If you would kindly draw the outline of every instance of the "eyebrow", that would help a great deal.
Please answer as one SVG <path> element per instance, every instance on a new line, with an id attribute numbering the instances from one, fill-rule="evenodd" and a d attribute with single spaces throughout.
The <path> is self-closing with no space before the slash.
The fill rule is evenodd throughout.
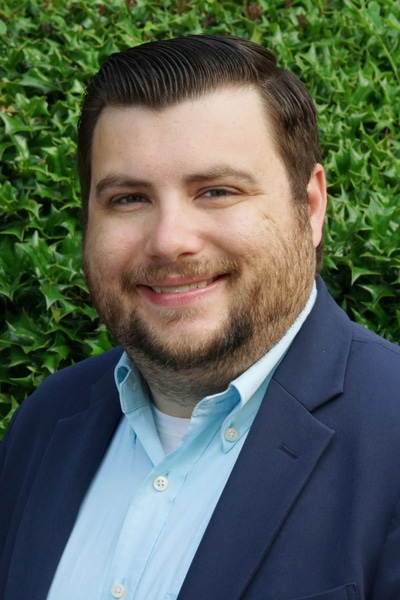
<path id="1" fill-rule="evenodd" d="M 100 180 L 95 187 L 96 192 L 96 196 L 101 196 L 104 191 L 111 188 L 116 188 L 151 187 L 150 183 L 146 181 L 137 179 L 130 177 L 115 175 L 108 175 Z"/>
<path id="2" fill-rule="evenodd" d="M 199 173 L 194 173 L 183 177 L 183 182 L 187 185 L 195 183 L 205 183 L 221 179 L 228 178 L 238 180 L 251 185 L 256 185 L 257 181 L 256 177 L 249 171 L 238 169 L 228 166 L 220 165 Z M 100 180 L 95 186 L 96 194 L 99 198 L 105 190 L 112 188 L 132 188 L 136 187 L 149 189 L 154 186 L 148 181 L 123 175 L 108 175 Z"/>
<path id="3" fill-rule="evenodd" d="M 256 177 L 249 171 L 234 168 L 229 166 L 222 165 L 211 168 L 203 173 L 193 174 L 183 178 L 186 184 L 195 183 L 199 183 L 211 181 L 219 179 L 229 178 L 242 181 L 254 185 L 257 181 Z"/>

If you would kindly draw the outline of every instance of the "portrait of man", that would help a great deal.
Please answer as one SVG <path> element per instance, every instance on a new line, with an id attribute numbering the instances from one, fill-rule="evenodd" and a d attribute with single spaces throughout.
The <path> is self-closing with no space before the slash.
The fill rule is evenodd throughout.
<path id="1" fill-rule="evenodd" d="M 116 597 L 134 600 L 394 600 L 400 597 L 400 434 L 400 348 L 352 322 L 333 300 L 319 274 L 327 196 L 313 100 L 303 83 L 290 71 L 279 67 L 272 52 L 253 42 L 229 35 L 193 35 L 146 43 L 111 55 L 87 86 L 78 127 L 78 164 L 82 198 L 83 268 L 93 304 L 117 344 L 114 349 L 52 374 L 17 410 L 0 448 L 0 597 L 5 600 L 111 600 Z"/>

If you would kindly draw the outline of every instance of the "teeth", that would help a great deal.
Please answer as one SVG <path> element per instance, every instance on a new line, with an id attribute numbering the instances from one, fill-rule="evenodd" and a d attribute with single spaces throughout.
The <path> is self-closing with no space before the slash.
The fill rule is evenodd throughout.
<path id="1" fill-rule="evenodd" d="M 190 284 L 179 286 L 158 287 L 155 286 L 151 288 L 154 292 L 159 293 L 173 293 L 186 292 L 195 289 L 199 289 L 204 288 L 208 285 L 214 281 L 214 279 L 209 279 L 211 280 L 202 281 Z"/>

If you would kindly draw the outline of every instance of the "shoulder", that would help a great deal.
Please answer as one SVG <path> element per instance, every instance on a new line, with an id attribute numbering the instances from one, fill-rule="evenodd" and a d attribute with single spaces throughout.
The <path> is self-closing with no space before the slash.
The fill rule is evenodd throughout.
<path id="1" fill-rule="evenodd" d="M 352 322 L 352 339 L 349 356 L 349 371 L 354 375 L 359 373 L 358 382 L 361 386 L 369 385 L 374 381 L 380 389 L 382 393 L 395 391 L 397 397 L 400 397 L 400 348 L 397 344 L 392 343 L 359 325 Z"/>
<path id="2" fill-rule="evenodd" d="M 372 345 L 370 346 L 379 352 L 387 352 L 393 353 L 394 357 L 400 358 L 400 346 L 385 339 L 376 334 L 375 333 L 356 323 L 352 322 L 353 336 L 353 343 Z"/>
<path id="3" fill-rule="evenodd" d="M 113 370 L 119 359 L 122 353 L 122 349 L 118 347 L 93 357 L 88 358 L 63 369 L 49 376 L 38 389 L 42 393 L 66 383 L 70 386 L 76 384 L 80 385 L 86 380 L 90 384 L 100 376 L 111 369 Z"/>
<path id="4" fill-rule="evenodd" d="M 118 361 L 122 353 L 122 348 L 115 348 L 96 356 L 88 358 L 65 368 L 51 375 L 45 380 L 34 394 L 39 393 L 44 394 L 55 388 L 60 390 L 60 386 L 67 385 L 68 390 L 72 387 L 86 385 L 90 385 L 102 375 L 110 371 L 112 372 Z"/>
<path id="5" fill-rule="evenodd" d="M 314 319 L 313 323 L 319 337 L 332 347 L 338 348 L 345 354 L 349 350 L 349 359 L 359 359 L 358 368 L 363 371 L 370 371 L 371 363 L 375 367 L 370 373 L 376 373 L 378 368 L 384 368 L 386 363 L 398 365 L 400 360 L 400 346 L 381 337 L 375 333 L 352 321 L 336 303 L 329 294 L 322 280 L 318 278 L 317 282 L 318 290 L 318 296 L 315 308 L 311 314 Z"/>
<path id="6" fill-rule="evenodd" d="M 114 369 L 122 353 L 122 348 L 115 348 L 100 355 L 86 359 L 63 369 L 49 376 L 22 404 L 15 413 L 6 434 L 5 440 L 10 437 L 13 429 L 21 430 L 42 431 L 53 426 L 54 422 L 62 418 L 66 418 L 86 409 L 92 401 L 96 400 L 97 394 L 91 392 L 97 386 L 103 390 L 107 390 L 113 397 L 117 398 L 116 389 L 114 382 Z"/>

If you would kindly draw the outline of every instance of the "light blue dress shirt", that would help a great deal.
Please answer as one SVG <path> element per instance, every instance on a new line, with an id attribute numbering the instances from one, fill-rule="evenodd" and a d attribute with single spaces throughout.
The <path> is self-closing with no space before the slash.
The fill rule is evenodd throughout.
<path id="1" fill-rule="evenodd" d="M 124 415 L 98 471 L 87 493 L 58 567 L 47 600 L 112 600 L 117 597 L 132 600 L 175 600 L 213 512 L 242 447 L 274 371 L 312 308 L 316 297 L 315 285 L 307 305 L 284 337 L 262 358 L 228 386 L 225 392 L 204 398 L 194 409 L 188 428 L 175 450 L 165 456 L 156 428 L 147 386 L 127 355 L 123 354 L 115 370 L 115 376 Z"/>

